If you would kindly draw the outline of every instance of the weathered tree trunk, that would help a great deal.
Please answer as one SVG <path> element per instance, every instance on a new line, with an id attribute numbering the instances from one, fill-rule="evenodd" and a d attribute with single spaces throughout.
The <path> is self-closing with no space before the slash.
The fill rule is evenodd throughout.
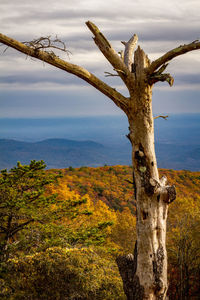
<path id="1" fill-rule="evenodd" d="M 122 275 L 125 289 L 128 300 L 140 299 L 141 300 L 145 299 L 152 300 L 157 299 L 161 300 L 166 299 L 166 294 L 168 285 L 167 280 L 167 268 L 166 237 L 166 226 L 167 214 L 169 199 L 175 198 L 175 191 L 173 187 L 168 187 L 168 189 L 174 195 L 170 195 L 164 185 L 166 179 L 159 180 L 154 144 L 154 123 L 152 111 L 152 89 L 148 82 L 145 69 L 149 67 L 149 59 L 139 47 L 135 53 L 134 67 L 135 75 L 135 84 L 133 88 L 134 93 L 130 100 L 130 106 L 128 110 L 128 116 L 130 132 L 128 136 L 132 145 L 132 156 L 134 180 L 137 211 L 137 241 L 134 258 L 134 262 L 132 262 L 132 278 Z M 123 272 L 123 264 L 119 259 L 117 260 L 121 275 Z M 122 260 L 127 266 L 132 257 L 128 255 L 127 260 L 123 257 Z"/>

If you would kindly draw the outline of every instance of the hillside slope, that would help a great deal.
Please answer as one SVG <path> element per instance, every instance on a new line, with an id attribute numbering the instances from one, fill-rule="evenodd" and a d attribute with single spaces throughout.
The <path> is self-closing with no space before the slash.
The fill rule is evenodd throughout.
<path id="1" fill-rule="evenodd" d="M 69 188 L 77 192 L 81 195 L 88 194 L 93 201 L 102 200 L 109 206 L 112 208 L 121 210 L 125 207 L 129 207 L 133 212 L 135 209 L 135 204 L 133 187 L 132 182 L 132 167 L 119 165 L 117 166 L 108 166 L 93 168 L 89 167 L 73 168 L 68 168 L 62 170 L 64 180 Z M 168 177 L 169 184 L 175 184 L 178 198 L 189 198 L 196 199 L 200 197 L 200 172 L 193 172 L 184 170 L 182 171 L 169 170 L 165 169 L 159 169 L 160 177 L 164 175 Z"/>

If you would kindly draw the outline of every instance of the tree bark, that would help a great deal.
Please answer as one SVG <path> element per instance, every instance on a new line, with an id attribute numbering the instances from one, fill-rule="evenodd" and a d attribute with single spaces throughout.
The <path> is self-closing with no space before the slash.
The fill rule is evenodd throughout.
<path id="1" fill-rule="evenodd" d="M 152 111 L 152 87 L 148 82 L 148 78 L 145 70 L 149 67 L 150 62 L 146 54 L 139 47 L 135 53 L 134 64 L 135 74 L 135 83 L 133 88 L 134 92 L 130 100 L 130 105 L 128 109 L 128 116 L 130 132 L 128 136 L 132 145 L 132 157 L 134 178 L 136 193 L 137 217 L 137 243 L 133 262 L 131 263 L 131 256 L 118 258 L 117 262 L 124 282 L 124 288 L 128 300 L 140 299 L 141 300 L 152 300 L 156 299 L 162 300 L 166 299 L 166 294 L 168 285 L 167 280 L 167 264 L 166 241 L 166 225 L 168 205 L 175 197 L 175 188 L 166 186 L 166 178 L 159 179 L 154 146 L 154 121 Z M 122 266 L 126 265 L 126 271 L 132 265 L 132 273 L 129 272 L 129 276 L 124 275 Z"/>
<path id="2" fill-rule="evenodd" d="M 133 100 L 134 106 L 129 111 L 128 117 L 129 121 L 130 131 L 129 135 L 132 146 L 132 154 L 133 170 L 135 181 L 137 213 L 137 269 L 134 278 L 137 288 L 133 293 L 135 293 L 133 299 L 145 299 L 165 299 L 167 288 L 167 259 L 165 243 L 166 226 L 167 208 L 167 204 L 154 192 L 154 181 L 159 183 L 159 178 L 154 147 L 154 130 L 152 110 L 152 88 L 146 83 L 147 79 L 145 78 L 144 69 L 148 67 L 150 62 L 144 52 L 139 47 L 135 54 L 135 75 L 136 81 L 134 89 L 135 90 Z M 140 294 L 143 290 L 143 295 Z M 140 287 L 138 290 L 138 284 Z M 137 295 L 138 291 L 140 295 Z"/>

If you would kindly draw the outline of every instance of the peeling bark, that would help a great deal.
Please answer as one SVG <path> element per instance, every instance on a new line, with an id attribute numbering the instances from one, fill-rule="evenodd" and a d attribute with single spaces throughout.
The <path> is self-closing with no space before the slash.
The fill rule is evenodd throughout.
<path id="1" fill-rule="evenodd" d="M 125 49 L 124 53 L 123 58 L 125 64 L 128 68 L 131 73 L 132 71 L 133 59 L 133 55 L 138 39 L 138 37 L 135 33 L 132 38 L 127 42 L 123 42 L 121 43 L 125 45 Z"/>
<path id="2" fill-rule="evenodd" d="M 175 198 L 168 194 L 168 190 L 174 190 L 170 186 L 166 186 L 166 179 L 159 179 L 154 146 L 154 123 L 152 111 L 152 89 L 148 82 L 148 77 L 144 70 L 151 64 L 143 50 L 138 47 L 134 57 L 135 72 L 134 74 L 135 78 L 134 93 L 132 97 L 128 116 L 130 129 L 129 137 L 131 141 L 133 150 L 132 153 L 133 167 L 136 189 L 137 221 L 137 269 L 132 280 L 141 288 L 135 290 L 133 299 L 149 300 L 160 299 L 165 299 L 168 285 L 167 280 L 167 259 L 165 239 L 166 239 L 166 222 L 169 199 Z M 141 295 L 141 289 L 143 292 Z"/>

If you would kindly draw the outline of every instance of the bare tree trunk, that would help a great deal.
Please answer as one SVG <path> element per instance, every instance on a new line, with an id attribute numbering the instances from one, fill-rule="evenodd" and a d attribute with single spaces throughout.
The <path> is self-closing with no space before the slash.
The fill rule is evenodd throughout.
<path id="1" fill-rule="evenodd" d="M 132 156 L 134 180 L 137 210 L 137 242 L 134 257 L 122 257 L 117 260 L 118 266 L 124 282 L 125 291 L 128 299 L 152 300 L 157 299 L 162 300 L 166 299 L 166 294 L 168 285 L 167 280 L 167 264 L 166 241 L 166 224 L 169 199 L 175 198 L 175 191 L 172 186 L 167 188 L 174 194 L 169 197 L 166 185 L 166 178 L 159 179 L 154 146 L 154 123 L 152 111 L 152 88 L 147 82 L 144 70 L 149 66 L 149 59 L 139 47 L 135 54 L 134 66 L 135 70 L 135 85 L 133 88 L 134 93 L 130 101 L 131 104 L 128 111 L 128 115 L 130 132 L 128 136 L 132 145 Z M 123 274 L 124 263 L 126 266 L 126 271 L 132 263 L 132 271 L 128 275 L 132 274 L 132 278 Z"/>

